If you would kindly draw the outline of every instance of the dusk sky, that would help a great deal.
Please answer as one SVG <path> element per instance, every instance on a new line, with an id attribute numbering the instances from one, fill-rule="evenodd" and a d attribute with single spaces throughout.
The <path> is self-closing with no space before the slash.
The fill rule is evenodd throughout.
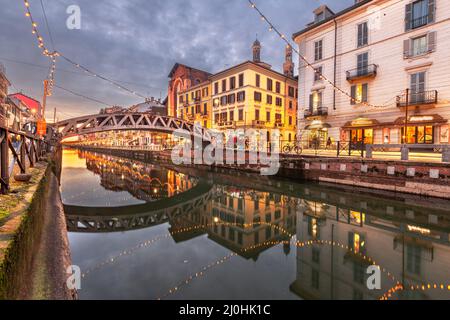
<path id="1" fill-rule="evenodd" d="M 166 98 L 168 74 L 176 61 L 213 73 L 251 58 L 251 45 L 257 35 L 262 44 L 262 58 L 280 72 L 284 57 L 284 44 L 267 26 L 249 6 L 247 0 L 88 0 L 42 0 L 46 12 L 55 50 L 86 67 L 146 96 Z M 10 92 L 22 91 L 26 94 L 41 100 L 42 96 L 42 82 L 48 74 L 49 59 L 43 56 L 31 31 L 30 21 L 25 15 L 25 6 L 22 0 L 0 0 L 1 7 L 0 20 L 0 62 L 7 68 L 7 76 L 11 82 Z M 352 4 L 354 0 L 255 0 L 256 4 L 290 40 L 292 33 L 300 30 L 313 19 L 312 10 L 325 3 L 334 11 L 338 11 Z M 93 98 L 110 105 L 130 106 L 143 100 L 118 89 L 112 85 L 82 72 L 61 59 L 58 59 L 55 80 L 56 85 Z M 71 94 L 55 87 L 53 96 L 49 98 L 47 108 L 49 118 L 56 106 L 58 111 L 57 118 L 62 119 L 84 114 L 92 114 L 107 106 Z M 47 29 L 40 0 L 29 0 L 31 12 L 48 48 L 53 49 Z M 81 30 L 70 30 L 66 27 L 67 7 L 75 4 L 81 8 Z"/>

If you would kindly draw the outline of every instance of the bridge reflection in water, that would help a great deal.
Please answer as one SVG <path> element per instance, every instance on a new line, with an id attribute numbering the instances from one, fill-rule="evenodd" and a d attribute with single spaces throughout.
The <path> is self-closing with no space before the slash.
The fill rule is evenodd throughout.
<path id="1" fill-rule="evenodd" d="M 296 184 L 280 181 L 264 185 L 252 179 L 220 175 L 202 177 L 201 173 L 192 172 L 191 176 L 149 164 L 103 155 L 65 150 L 63 168 L 70 167 L 70 157 L 76 156 L 84 171 L 101 177 L 97 183 L 110 192 L 125 192 L 133 197 L 113 207 L 86 206 L 82 197 L 66 203 L 65 207 L 74 263 L 79 265 L 91 275 L 85 277 L 81 298 L 129 298 L 146 299 L 159 297 L 179 299 L 215 298 L 234 299 L 378 299 L 399 283 L 406 289 L 383 297 L 395 299 L 450 299 L 448 262 L 450 258 L 449 236 L 450 218 L 447 202 L 419 200 L 409 205 L 406 200 L 351 193 L 329 187 L 310 184 Z M 380 266 L 382 277 L 382 290 L 369 290 L 366 285 L 367 267 L 374 263 Z M 63 198 L 73 198 L 75 190 L 64 184 L 65 169 L 63 169 Z M 169 290 L 181 282 L 185 286 L 175 290 Z"/>

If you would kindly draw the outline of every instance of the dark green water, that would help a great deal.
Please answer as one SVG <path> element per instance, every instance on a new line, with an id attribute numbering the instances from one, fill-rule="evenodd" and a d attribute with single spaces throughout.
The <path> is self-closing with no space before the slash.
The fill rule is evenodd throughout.
<path id="1" fill-rule="evenodd" d="M 450 215 L 448 203 L 440 200 L 391 199 L 385 196 L 366 195 L 325 186 L 277 181 L 263 184 L 259 178 L 220 174 L 205 177 L 193 172 L 178 173 L 152 164 L 137 163 L 126 159 L 70 150 L 64 150 L 61 194 L 65 204 L 73 264 L 78 265 L 84 275 L 79 295 L 81 299 L 369 299 L 378 299 L 399 283 L 406 289 L 392 294 L 390 299 L 450 299 L 450 292 L 447 287 L 450 279 Z M 370 290 L 367 286 L 367 269 L 372 263 L 380 267 L 381 289 Z"/>

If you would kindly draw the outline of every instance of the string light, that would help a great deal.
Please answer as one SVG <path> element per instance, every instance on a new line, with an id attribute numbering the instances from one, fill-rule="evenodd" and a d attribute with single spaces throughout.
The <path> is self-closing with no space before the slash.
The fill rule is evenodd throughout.
<path id="1" fill-rule="evenodd" d="M 25 10 L 26 8 L 25 16 L 29 18 L 31 23 L 32 29 L 32 34 L 34 34 L 38 43 L 38 48 L 41 49 L 43 55 L 49 57 L 51 60 L 51 65 L 49 74 L 47 78 L 48 82 L 48 91 L 49 95 L 51 95 L 54 83 L 54 76 L 56 68 L 56 57 L 61 57 L 68 62 L 78 68 L 95 77 L 97 77 L 115 86 L 119 89 L 123 90 L 140 98 L 146 99 L 147 97 L 138 93 L 137 92 L 117 83 L 114 81 L 98 74 L 64 56 L 58 51 L 50 51 L 45 44 L 44 40 L 40 33 L 38 29 L 38 25 L 34 19 L 31 12 L 30 8 L 30 4 L 28 0 L 24 0 Z"/>
<path id="2" fill-rule="evenodd" d="M 262 21 L 266 22 L 269 26 L 269 31 L 274 31 L 287 45 L 290 48 L 296 53 L 305 64 L 305 68 L 309 68 L 313 70 L 316 74 L 320 75 L 322 80 L 326 82 L 331 86 L 337 91 L 342 94 L 348 97 L 352 101 L 368 107 L 379 108 L 385 108 L 390 106 L 388 105 L 374 105 L 367 102 L 361 101 L 352 97 L 352 95 L 335 85 L 333 81 L 329 79 L 321 73 L 316 69 L 314 67 L 294 46 L 292 46 L 289 40 L 287 40 L 286 36 L 279 31 L 270 21 L 259 9 L 253 1 L 247 0 L 249 3 L 251 8 L 255 10 L 260 16 Z"/>

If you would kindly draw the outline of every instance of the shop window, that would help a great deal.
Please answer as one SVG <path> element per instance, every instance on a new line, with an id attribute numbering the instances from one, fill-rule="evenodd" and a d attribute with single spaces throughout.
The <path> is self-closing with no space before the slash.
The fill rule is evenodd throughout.
<path id="1" fill-rule="evenodd" d="M 430 125 L 428 126 L 410 126 L 407 128 L 406 135 L 404 133 L 404 128 L 402 128 L 402 132 L 403 142 L 405 142 L 405 139 L 407 144 L 433 144 L 434 142 L 434 127 Z"/>
<path id="2" fill-rule="evenodd" d="M 374 136 L 373 129 L 352 129 L 350 133 L 351 143 L 356 143 L 373 144 L 373 138 Z"/>

